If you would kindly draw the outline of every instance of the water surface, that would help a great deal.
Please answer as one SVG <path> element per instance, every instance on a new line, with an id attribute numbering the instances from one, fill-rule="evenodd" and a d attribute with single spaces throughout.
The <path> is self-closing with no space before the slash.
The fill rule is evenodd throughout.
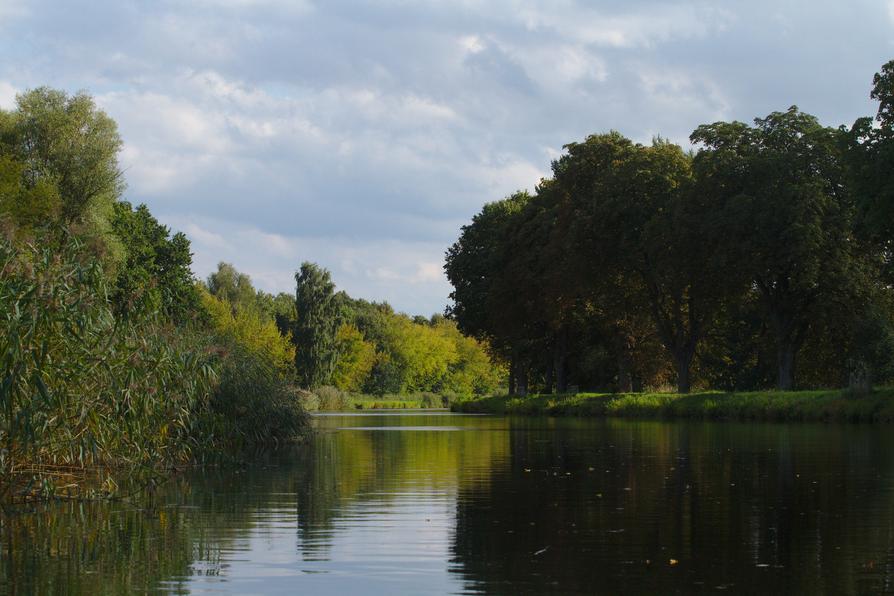
<path id="1" fill-rule="evenodd" d="M 319 431 L 310 445 L 266 456 L 242 468 L 196 471 L 166 485 L 152 507 L 103 503 L 46 505 L 0 519 L 0 591 L 8 593 L 111 594 L 127 593 L 290 594 L 480 594 L 754 593 L 867 594 L 894 592 L 894 431 L 877 426 L 741 424 L 489 417 L 430 412 L 325 415 L 314 419 Z"/>

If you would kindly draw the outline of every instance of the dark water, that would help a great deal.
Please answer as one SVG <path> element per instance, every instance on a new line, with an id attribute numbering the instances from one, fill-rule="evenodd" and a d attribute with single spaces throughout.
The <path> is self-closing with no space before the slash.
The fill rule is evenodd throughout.
<path id="1" fill-rule="evenodd" d="M 311 445 L 265 458 L 241 470 L 198 472 L 166 485 L 154 509 L 119 504 L 53 505 L 0 519 L 0 592 L 79 594 L 159 593 L 310 594 L 486 593 L 491 594 L 748 593 L 865 594 L 894 592 L 894 429 L 883 427 L 528 419 L 409 413 L 398 415 L 338 415 L 317 418 L 319 433 Z"/>

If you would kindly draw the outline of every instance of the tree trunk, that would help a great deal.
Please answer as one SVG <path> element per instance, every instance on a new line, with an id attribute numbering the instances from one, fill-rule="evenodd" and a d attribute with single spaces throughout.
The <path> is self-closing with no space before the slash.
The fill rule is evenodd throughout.
<path id="1" fill-rule="evenodd" d="M 518 395 L 522 397 L 527 396 L 528 392 L 528 371 L 526 367 L 520 364 L 517 371 L 517 381 Z"/>
<path id="2" fill-rule="evenodd" d="M 777 388 L 784 391 L 791 390 L 794 385 L 796 355 L 803 343 L 808 329 L 807 319 L 810 306 L 814 301 L 815 297 L 807 299 L 792 292 L 788 279 L 784 277 L 771 284 L 757 278 L 758 287 L 762 294 L 768 310 L 770 325 L 776 337 L 777 345 Z"/>
<path id="3" fill-rule="evenodd" d="M 777 387 L 779 390 L 788 391 L 792 389 L 794 385 L 794 371 L 796 348 L 793 342 L 780 340 L 777 350 L 777 362 L 778 366 Z"/>
<path id="4" fill-rule="evenodd" d="M 510 359 L 508 375 L 508 395 L 516 395 L 517 386 L 516 381 L 516 370 L 517 366 L 514 354 Z"/>
<path id="5" fill-rule="evenodd" d="M 548 394 L 553 394 L 554 376 L 554 363 L 551 359 L 547 363 L 546 370 L 543 393 Z"/>
<path id="6" fill-rule="evenodd" d="M 617 391 L 620 393 L 630 393 L 633 389 L 632 368 L 630 354 L 630 345 L 627 335 L 619 325 L 616 325 L 614 334 L 615 340 L 615 347 L 617 354 L 617 365 L 618 369 L 617 376 Z"/>
<path id="7" fill-rule="evenodd" d="M 690 368 L 693 355 L 687 351 L 682 351 L 675 355 L 674 360 L 677 377 L 677 389 L 678 393 L 685 394 L 689 393 L 691 388 Z"/>
<path id="8" fill-rule="evenodd" d="M 557 389 L 557 393 L 562 394 L 568 392 L 568 382 L 566 360 L 567 362 L 567 334 L 564 329 L 559 332 L 556 340 L 554 348 L 553 369 L 555 373 Z"/>
<path id="9" fill-rule="evenodd" d="M 618 374 L 617 391 L 620 393 L 630 393 L 633 388 L 633 382 L 630 368 L 630 360 L 629 356 L 625 350 L 621 349 L 618 353 L 617 363 L 618 369 Z"/>
<path id="10" fill-rule="evenodd" d="M 848 386 L 850 390 L 856 393 L 868 393 L 872 388 L 872 377 L 870 368 L 863 359 L 853 362 L 849 368 Z"/>

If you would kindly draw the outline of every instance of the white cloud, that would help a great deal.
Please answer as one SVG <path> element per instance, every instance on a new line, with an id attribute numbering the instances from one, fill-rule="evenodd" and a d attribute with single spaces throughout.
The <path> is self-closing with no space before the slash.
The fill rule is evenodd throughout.
<path id="1" fill-rule="evenodd" d="M 479 36 L 475 35 L 462 36 L 458 41 L 459 45 L 463 49 L 465 53 L 476 54 L 486 49 L 486 46 Z"/>
<path id="2" fill-rule="evenodd" d="M 182 226 L 183 231 L 196 243 L 208 248 L 221 249 L 229 249 L 231 248 L 222 236 L 205 229 L 198 225 L 192 222 L 185 222 Z"/>
<path id="3" fill-rule="evenodd" d="M 329 269 L 337 286 L 353 296 L 389 301 L 396 309 L 413 314 L 429 314 L 441 310 L 440 304 L 450 289 L 440 267 L 445 247 L 438 243 L 389 240 L 358 241 L 347 237 L 326 237 L 288 236 L 263 232 L 251 226 L 197 216 L 161 216 L 162 223 L 185 232 L 190 239 L 195 253 L 194 270 L 201 280 L 215 270 L 219 261 L 232 262 L 239 270 L 249 273 L 256 287 L 272 293 L 294 291 L 294 273 L 303 261 L 309 260 Z"/>

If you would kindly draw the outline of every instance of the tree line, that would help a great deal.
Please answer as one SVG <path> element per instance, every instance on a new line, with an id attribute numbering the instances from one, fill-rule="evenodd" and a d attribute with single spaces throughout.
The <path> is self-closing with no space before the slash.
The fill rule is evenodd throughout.
<path id="1" fill-rule="evenodd" d="M 377 395 L 428 392 L 454 397 L 481 395 L 495 391 L 501 383 L 503 374 L 500 366 L 493 363 L 484 346 L 478 341 L 461 333 L 454 322 L 439 314 L 427 318 L 395 312 L 389 304 L 351 298 L 345 291 L 337 291 L 328 271 L 311 262 L 303 262 L 295 275 L 296 294 L 280 293 L 275 296 L 253 287 L 249 276 L 236 270 L 232 264 L 221 262 L 205 283 L 208 293 L 230 304 L 234 312 L 254 315 L 273 322 L 281 335 L 293 345 L 295 381 L 302 387 L 311 390 L 332 386 L 343 392 Z"/>
<path id="2" fill-rule="evenodd" d="M 875 75 L 870 96 L 880 104 L 875 118 L 860 118 L 850 127 L 829 128 L 794 106 L 747 123 L 717 122 L 697 127 L 690 137 L 691 151 L 658 137 L 646 146 L 613 131 L 565 145 L 565 153 L 552 163 L 552 177 L 542 180 L 533 193 L 522 191 L 484 206 L 446 253 L 445 271 L 454 288 L 448 313 L 462 331 L 483 340 L 509 364 L 509 393 L 567 391 L 573 387 L 628 392 L 674 384 L 680 393 L 695 387 L 733 390 L 854 385 L 860 388 L 890 380 L 894 371 L 894 305 L 892 293 L 894 218 L 894 60 Z"/>
<path id="3" fill-rule="evenodd" d="M 127 186 L 117 157 L 123 145 L 116 125 L 86 94 L 39 88 L 18 95 L 15 109 L 0 112 L 0 434 L 0 501 L 64 492 L 117 494 L 122 478 L 145 482 L 179 464 L 232 448 L 293 440 L 307 429 L 302 396 L 332 384 L 335 391 L 385 393 L 424 391 L 468 396 L 493 390 L 501 376 L 480 342 L 462 335 L 454 322 L 440 316 L 414 319 L 394 312 L 389 305 L 356 300 L 336 291 L 327 270 L 305 262 L 296 275 L 296 293 L 274 295 L 254 289 L 249 277 L 224 262 L 205 282 L 195 279 L 189 239 L 161 224 L 144 205 L 134 206 L 123 198 Z"/>

